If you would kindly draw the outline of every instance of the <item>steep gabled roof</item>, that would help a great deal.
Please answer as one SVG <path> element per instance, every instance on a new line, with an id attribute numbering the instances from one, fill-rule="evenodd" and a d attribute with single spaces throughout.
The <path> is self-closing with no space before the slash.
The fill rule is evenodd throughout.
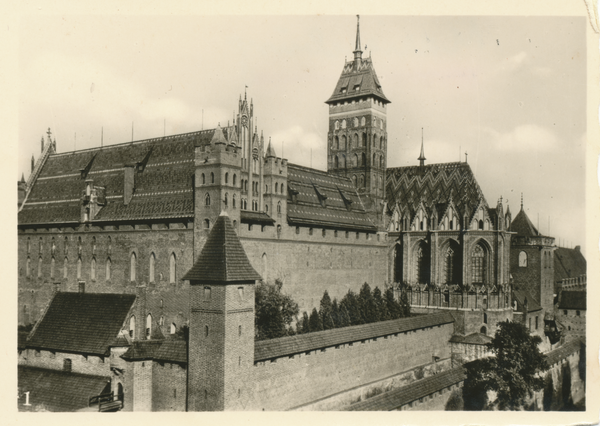
<path id="1" fill-rule="evenodd" d="M 527 312 L 533 312 L 538 311 L 543 309 L 538 302 L 534 298 L 529 291 L 523 289 L 519 289 L 513 291 L 514 298 L 518 301 L 518 309 L 520 310 L 524 308 L 525 299 L 527 302 Z"/>
<path id="2" fill-rule="evenodd" d="M 370 219 L 351 180 L 347 178 L 335 176 L 318 170 L 292 164 L 288 164 L 288 188 L 287 217 L 289 225 L 297 225 L 338 228 L 351 230 L 375 232 L 376 228 Z M 289 193 L 290 191 L 295 193 L 293 198 Z"/>
<path id="3" fill-rule="evenodd" d="M 355 61 L 346 62 L 336 85 L 333 93 L 326 102 L 328 104 L 346 100 L 371 96 L 375 97 L 385 103 L 391 103 L 384 94 L 374 68 L 371 58 L 363 58 L 359 62 Z"/>
<path id="4" fill-rule="evenodd" d="M 28 411 L 25 405 L 25 392 L 27 392 L 29 400 L 34 403 L 31 408 L 42 406 L 47 410 L 53 412 L 68 412 L 77 411 L 89 407 L 89 397 L 100 395 L 110 383 L 110 377 L 105 377 L 31 367 L 19 365 L 18 370 L 19 405 L 19 411 Z"/>
<path id="5" fill-rule="evenodd" d="M 431 164 L 422 166 L 410 166 L 394 168 L 388 168 L 386 174 L 386 195 L 388 205 L 398 204 L 407 209 L 414 215 L 421 200 L 424 205 L 436 208 L 439 215 L 445 208 L 447 203 L 452 200 L 461 219 L 465 213 L 472 214 L 474 208 L 479 204 L 480 200 L 487 206 L 483 193 L 468 163 L 458 162 Z"/>
<path id="6" fill-rule="evenodd" d="M 205 282 L 218 283 L 251 281 L 260 280 L 260 276 L 251 265 L 238 237 L 233 228 L 230 218 L 226 214 L 222 214 L 218 218 L 205 243 L 201 253 L 191 269 L 184 275 L 183 280 L 190 280 L 192 284 Z"/>
<path id="7" fill-rule="evenodd" d="M 47 350 L 103 356 L 108 353 L 110 345 L 114 342 L 122 327 L 135 300 L 135 295 L 127 294 L 74 293 L 58 292 L 50 303 L 46 312 L 32 332 L 25 347 Z"/>
<path id="8" fill-rule="evenodd" d="M 541 235 L 532 223 L 523 209 L 521 209 L 517 215 L 513 220 L 511 226 L 511 231 L 517 233 L 517 236 L 530 237 L 540 236 Z"/>
<path id="9" fill-rule="evenodd" d="M 569 291 L 565 290 L 561 292 L 559 305 L 559 309 L 580 310 L 586 310 L 587 294 L 585 291 Z"/>
<path id="10" fill-rule="evenodd" d="M 82 176 L 82 170 L 86 172 L 86 178 L 93 180 L 94 186 L 105 187 L 106 204 L 91 221 L 108 221 L 192 217 L 194 213 L 193 195 L 194 155 L 195 147 L 209 145 L 215 133 L 215 129 L 207 130 L 71 152 L 50 154 L 34 182 L 26 201 L 18 216 L 18 225 L 49 223 L 78 223 L 81 216 L 81 200 L 86 183 Z M 141 165 L 140 170 L 135 172 L 135 188 L 133 198 L 128 205 L 123 204 L 124 165 Z M 215 139 L 220 140 L 226 137 L 221 132 Z"/>
<path id="11" fill-rule="evenodd" d="M 587 263 L 585 258 L 579 248 L 572 249 L 560 247 L 554 251 L 554 278 L 556 283 L 566 278 L 575 278 L 587 274 Z"/>

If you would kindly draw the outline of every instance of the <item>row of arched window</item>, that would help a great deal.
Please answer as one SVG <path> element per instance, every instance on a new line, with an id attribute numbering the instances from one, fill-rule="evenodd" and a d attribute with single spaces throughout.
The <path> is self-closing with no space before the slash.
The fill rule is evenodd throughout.
<path id="1" fill-rule="evenodd" d="M 440 276 L 441 284 L 463 284 L 463 251 L 458 242 L 451 239 L 441 252 L 442 258 L 442 270 Z M 474 245 L 469 254 L 469 272 L 468 282 L 472 284 L 488 284 L 490 280 L 490 250 L 484 242 L 480 240 Z M 413 267 L 409 277 L 410 283 L 427 284 L 431 283 L 431 252 L 430 245 L 422 239 L 414 248 L 411 254 Z M 404 282 L 403 273 L 404 266 L 403 262 L 402 247 L 397 245 L 394 252 L 394 281 L 399 282 Z"/>
<path id="2" fill-rule="evenodd" d="M 351 119 L 351 125 L 355 128 L 360 126 L 363 127 L 366 125 L 366 117 L 360 117 L 362 118 L 355 117 Z M 349 122 L 345 119 L 340 120 L 336 120 L 334 124 L 335 131 L 341 128 L 343 129 L 347 128 Z M 382 129 L 384 125 L 384 121 L 375 117 L 373 119 L 373 126 Z"/>
<path id="3" fill-rule="evenodd" d="M 148 272 L 148 282 L 152 283 L 156 281 L 155 270 L 156 272 L 156 264 L 157 260 L 154 252 L 152 252 L 149 257 Z M 176 273 L 176 256 L 174 252 L 172 252 L 169 257 L 169 283 L 175 283 L 177 278 Z M 130 256 L 130 281 L 137 281 L 137 256 L 135 252 L 132 252 Z"/>
<path id="4" fill-rule="evenodd" d="M 144 339 L 150 339 L 152 335 L 153 327 L 153 317 L 151 313 L 146 316 L 146 320 L 144 332 Z M 136 319 L 135 315 L 131 315 L 129 322 L 129 335 L 132 339 L 136 339 Z M 173 321 L 169 328 L 169 333 L 174 335 L 177 331 L 177 326 Z M 164 316 L 161 316 L 159 322 L 159 326 L 164 326 Z"/>
<path id="5" fill-rule="evenodd" d="M 52 237 L 50 241 L 50 252 L 53 257 L 57 254 L 57 244 L 58 238 Z M 69 237 L 65 235 L 64 240 L 63 249 L 63 254 L 67 257 L 69 250 Z M 107 254 L 110 255 L 112 254 L 112 238 L 108 235 L 106 242 L 106 246 Z M 38 246 L 38 252 L 41 257 L 44 250 L 44 244 L 43 237 L 39 237 Z M 82 255 L 83 246 L 82 239 L 80 235 L 77 240 L 77 249 L 78 255 Z M 92 254 L 96 254 L 97 243 L 95 235 L 91 240 L 91 248 Z M 31 255 L 31 237 L 28 237 L 26 244 L 27 255 Z"/>
<path id="6" fill-rule="evenodd" d="M 436 229 L 435 218 L 420 217 L 416 217 L 413 221 L 412 225 L 409 225 L 409 219 L 405 217 L 399 219 L 397 215 L 393 215 L 389 231 L 424 231 Z M 451 219 L 446 218 L 438 225 L 438 229 L 443 231 L 448 230 L 461 230 L 461 224 L 456 216 Z M 480 219 L 479 221 L 475 221 L 476 230 L 491 230 L 491 225 L 488 219 L 484 220 Z"/>
<path id="7" fill-rule="evenodd" d="M 176 256 L 174 252 L 169 257 L 169 283 L 176 283 Z M 130 258 L 130 281 L 136 281 L 137 275 L 137 257 L 135 253 L 131 253 Z M 156 266 L 156 255 L 151 252 L 149 260 L 149 282 L 156 282 L 155 274 Z M 97 263 L 96 257 L 92 257 L 90 264 L 90 271 L 89 278 L 93 281 L 98 280 Z M 109 282 L 112 278 L 112 261 L 110 257 L 107 257 L 104 269 L 105 273 L 104 279 Z M 50 264 L 50 279 L 58 278 L 56 268 L 56 259 L 52 256 Z M 27 256 L 25 270 L 25 274 L 27 278 L 31 278 L 33 273 L 31 262 L 31 257 Z M 78 257 L 76 267 L 76 279 L 82 279 L 82 274 L 83 262 L 81 257 Z M 68 269 L 69 261 L 68 257 L 64 257 L 62 269 L 62 278 L 67 280 L 69 268 Z M 43 260 L 41 256 L 38 258 L 37 271 L 36 273 L 38 278 L 42 278 Z"/>
<path id="8" fill-rule="evenodd" d="M 215 182 L 215 176 L 214 172 L 211 172 L 208 176 L 203 173 L 201 175 L 201 181 L 202 185 L 204 185 L 208 183 L 214 184 Z M 226 172 L 224 178 L 224 182 L 225 184 L 229 184 L 229 172 Z M 233 173 L 233 177 L 232 182 L 233 186 L 236 186 L 237 182 L 237 175 Z"/>
<path id="9" fill-rule="evenodd" d="M 346 154 L 334 155 L 334 168 L 347 168 L 348 166 L 353 167 L 360 167 L 367 166 L 367 158 L 365 153 L 362 153 L 360 158 L 357 153 L 350 157 L 352 160 L 350 165 L 347 164 Z M 371 167 L 384 167 L 384 156 L 374 153 L 372 159 Z"/>
<path id="10" fill-rule="evenodd" d="M 355 133 L 347 137 L 346 135 L 334 135 L 332 143 L 332 148 L 336 150 L 346 150 L 348 145 L 352 150 L 353 148 L 366 147 L 368 144 L 367 137 L 367 133 L 363 132 L 359 138 L 359 133 Z M 373 134 L 371 139 L 373 148 L 384 149 L 384 137 Z"/>

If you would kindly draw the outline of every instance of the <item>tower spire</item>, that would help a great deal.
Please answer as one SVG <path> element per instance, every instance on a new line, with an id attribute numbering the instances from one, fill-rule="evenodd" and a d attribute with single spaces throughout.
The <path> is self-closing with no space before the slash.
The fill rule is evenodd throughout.
<path id="1" fill-rule="evenodd" d="M 422 138 L 421 151 L 420 155 L 418 159 L 420 162 L 420 167 L 424 167 L 424 162 L 426 159 L 424 154 L 424 150 L 423 131 L 423 127 L 422 129 Z"/>
<path id="2" fill-rule="evenodd" d="M 355 62 L 358 61 L 359 63 L 362 58 L 362 53 L 360 40 L 359 15 L 355 15 L 357 16 L 357 25 L 356 42 L 355 46 L 354 55 Z"/>
<path id="3" fill-rule="evenodd" d="M 521 210 L 523 210 L 523 193 L 521 193 Z"/>

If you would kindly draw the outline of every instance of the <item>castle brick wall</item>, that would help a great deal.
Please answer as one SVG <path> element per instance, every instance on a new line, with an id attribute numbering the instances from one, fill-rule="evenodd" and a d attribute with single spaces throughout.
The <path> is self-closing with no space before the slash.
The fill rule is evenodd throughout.
<path id="1" fill-rule="evenodd" d="M 153 371 L 155 367 L 154 363 L 151 361 L 135 361 L 137 362 L 132 362 L 127 371 L 131 370 L 133 382 L 129 382 L 129 386 L 124 387 L 127 388 L 132 387 L 132 410 L 137 412 L 144 411 L 152 411 L 153 389 L 152 378 L 153 380 Z"/>
<path id="2" fill-rule="evenodd" d="M 448 342 L 453 332 L 454 325 L 450 323 L 437 326 L 400 333 L 396 336 L 381 337 L 367 341 L 319 349 L 311 352 L 259 363 L 255 365 L 252 379 L 255 385 L 252 395 L 248 395 L 247 409 L 256 410 L 284 410 L 300 406 L 324 397 L 391 376 L 416 367 L 431 364 L 434 356 L 443 359 L 450 357 L 450 346 Z"/>
<path id="3" fill-rule="evenodd" d="M 112 374 L 110 368 L 110 361 L 108 357 L 101 358 L 97 356 L 86 356 L 72 353 L 52 352 L 45 350 L 25 349 L 19 355 L 18 364 L 27 366 L 62 371 L 65 359 L 71 359 L 71 371 L 75 373 L 110 377 Z"/>
<path id="4" fill-rule="evenodd" d="M 186 411 L 187 373 L 187 367 L 177 364 L 166 362 L 153 362 L 152 393 L 152 411 Z"/>
<path id="5" fill-rule="evenodd" d="M 326 229 L 323 236 L 323 228 L 313 228 L 310 235 L 310 228 L 302 227 L 297 228 L 285 225 L 281 227 L 279 239 L 276 227 L 266 227 L 262 230 L 260 225 L 253 225 L 251 231 L 246 224 L 239 226 L 240 239 L 252 265 L 267 282 L 273 282 L 277 279 L 281 279 L 283 283 L 282 291 L 291 296 L 299 304 L 300 310 L 310 312 L 314 306 L 318 308 L 323 292 L 327 290 L 331 298 L 341 299 L 350 288 L 356 292 L 367 281 L 373 289 L 377 285 L 382 291 L 387 280 L 387 244 L 383 235 L 361 232 L 353 232 L 337 231 Z"/>
<path id="6" fill-rule="evenodd" d="M 85 281 L 85 291 L 93 293 L 135 293 L 137 285 L 146 285 L 148 289 L 148 306 L 159 305 L 161 297 L 163 301 L 162 314 L 151 313 L 157 321 L 162 315 L 166 324 L 174 322 L 178 325 L 187 320 L 189 308 L 178 303 L 167 303 L 175 296 L 167 296 L 187 289 L 188 283 L 178 279 L 191 268 L 193 261 L 193 230 L 185 228 L 184 224 L 161 224 L 130 227 L 126 231 L 123 226 L 118 230 L 99 230 L 94 227 L 88 231 L 69 231 L 54 229 L 44 232 L 19 232 L 19 309 L 18 318 L 19 324 L 28 324 L 37 321 L 49 301 L 54 290 L 78 292 L 78 280 Z M 170 253 L 176 253 L 176 283 L 170 283 Z M 137 256 L 136 280 L 131 282 L 131 252 Z M 151 252 L 155 254 L 155 282 L 149 282 Z M 109 257 L 111 261 L 111 278 L 106 280 L 106 262 Z M 92 280 L 91 263 L 96 258 L 96 277 Z M 77 261 L 82 258 L 81 277 L 77 279 Z M 51 271 L 53 242 L 55 263 L 53 275 Z M 68 260 L 66 279 L 63 272 L 65 256 Z M 41 273 L 38 278 L 38 258 L 42 259 Z M 26 273 L 28 256 L 30 260 L 30 277 Z M 81 250 L 79 250 L 79 238 L 81 238 Z"/>

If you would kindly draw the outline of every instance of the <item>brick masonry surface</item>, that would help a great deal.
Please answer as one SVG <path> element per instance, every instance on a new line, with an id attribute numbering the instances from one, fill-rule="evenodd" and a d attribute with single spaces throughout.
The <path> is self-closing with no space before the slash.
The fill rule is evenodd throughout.
<path id="1" fill-rule="evenodd" d="M 448 342 L 453 332 L 453 324 L 445 324 L 430 328 L 411 331 L 386 338 L 382 337 L 363 343 L 359 342 L 338 347 L 321 349 L 289 358 L 285 357 L 255 365 L 253 373 L 254 390 L 244 403 L 245 409 L 258 410 L 286 410 L 354 387 L 363 385 L 421 365 L 431 364 L 434 354 L 441 359 L 450 358 L 450 346 Z"/>

